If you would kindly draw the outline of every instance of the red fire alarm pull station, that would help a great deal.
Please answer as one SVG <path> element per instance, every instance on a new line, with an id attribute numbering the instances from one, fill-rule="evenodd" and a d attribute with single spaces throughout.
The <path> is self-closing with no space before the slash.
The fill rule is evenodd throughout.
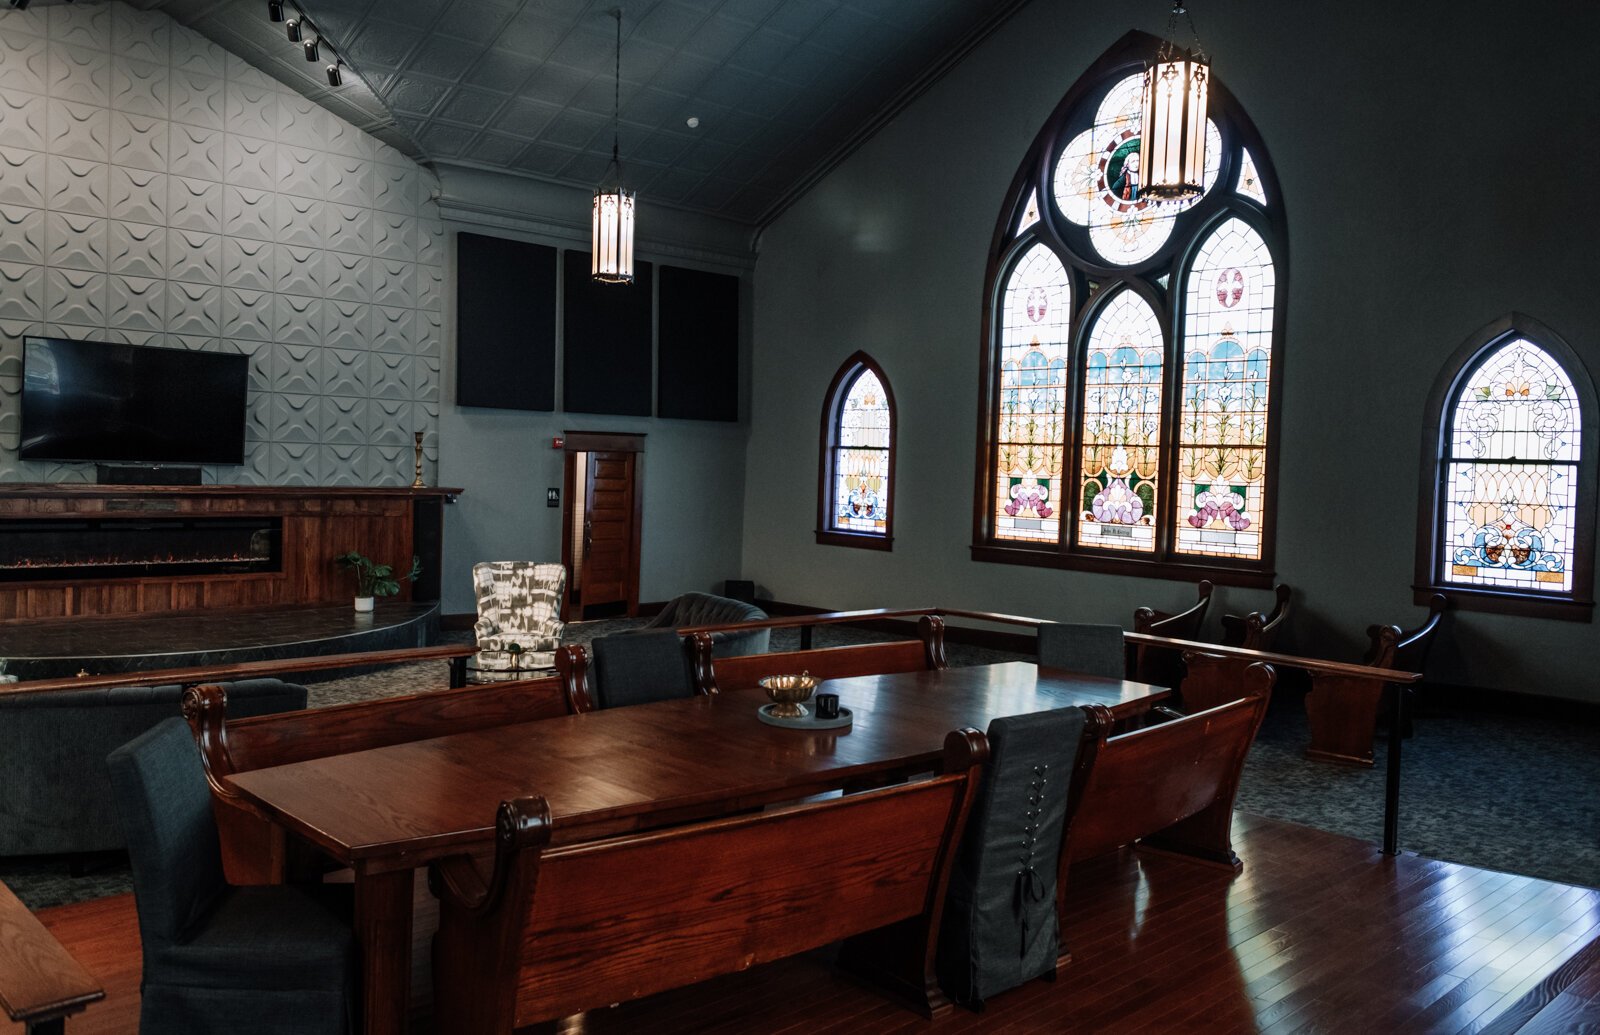
<path id="1" fill-rule="evenodd" d="M 560 450 L 564 448 L 564 438 L 558 436 L 552 438 L 552 449 Z"/>

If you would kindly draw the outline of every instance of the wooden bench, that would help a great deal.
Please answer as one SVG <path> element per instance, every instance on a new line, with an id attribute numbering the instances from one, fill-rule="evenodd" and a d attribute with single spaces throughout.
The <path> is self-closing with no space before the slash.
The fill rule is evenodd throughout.
<path id="1" fill-rule="evenodd" d="M 697 685 L 705 693 L 757 687 L 760 679 L 769 676 L 807 672 L 821 680 L 865 675 L 940 669 L 947 667 L 943 636 L 946 623 L 938 616 L 923 615 L 918 620 L 919 639 L 893 641 L 850 646 L 713 658 L 710 635 L 703 632 L 692 634 Z"/>
<path id="2" fill-rule="evenodd" d="M 224 688 L 211 684 L 188 688 L 183 697 L 183 712 L 195 736 L 212 793 L 228 878 L 234 884 L 280 883 L 292 867 L 285 833 L 223 784 L 223 778 L 234 773 L 567 714 L 573 710 L 556 676 L 486 684 L 228 721 Z"/>
<path id="3" fill-rule="evenodd" d="M 1231 845 L 1233 805 L 1245 758 L 1267 705 L 1275 673 L 1269 665 L 1251 664 L 1235 701 L 1130 733 L 1108 736 L 1114 722 L 1108 708 L 1093 705 L 1074 773 L 1058 882 L 1058 905 L 1064 908 L 1068 869 L 1073 861 L 1095 857 L 1133 842 L 1237 870 L 1242 866 Z"/>
<path id="4" fill-rule="evenodd" d="M 1355 672 L 1335 673 L 1311 671 L 1311 688 L 1304 701 L 1311 734 L 1307 758 L 1350 765 L 1371 766 L 1374 762 L 1373 744 L 1381 706 L 1390 684 L 1384 679 Z M 1445 597 L 1436 593 L 1430 600 L 1429 613 L 1421 625 L 1408 631 L 1393 625 L 1372 625 L 1366 629 L 1370 644 L 1361 665 L 1376 669 L 1399 669 L 1421 673 L 1434 636 L 1449 604 Z"/>
<path id="5" fill-rule="evenodd" d="M 23 1023 L 28 1035 L 56 1035 L 65 1031 L 65 1019 L 106 996 L 102 986 L 67 951 L 4 883 L 0 883 L 0 1007 L 11 1021 Z"/>
<path id="6" fill-rule="evenodd" d="M 1224 645 L 1264 651 L 1271 650 L 1291 611 L 1292 590 L 1288 585 L 1280 584 L 1275 587 L 1275 607 L 1267 615 L 1256 610 L 1242 617 L 1226 613 L 1222 618 L 1223 634 L 1222 641 Z"/>
<path id="7" fill-rule="evenodd" d="M 859 935 L 866 942 L 855 955 L 872 961 L 873 976 L 906 995 L 928 1016 L 949 1010 L 932 970 L 940 915 L 954 847 L 977 789 L 988 749 L 984 735 L 968 728 L 946 737 L 943 775 L 894 787 L 595 842 L 550 847 L 553 827 L 545 800 L 533 797 L 504 802 L 497 813 L 493 870 L 486 878 L 468 855 L 435 862 L 429 879 L 440 900 L 440 928 L 434 944 L 435 1015 L 441 1031 L 510 1033 L 513 1028 L 679 987 Z"/>
<path id="8" fill-rule="evenodd" d="M 1134 613 L 1134 633 L 1171 639 L 1194 641 L 1198 639 L 1215 588 L 1209 580 L 1202 580 L 1197 586 L 1198 601 L 1185 611 L 1174 613 L 1161 611 L 1147 606 L 1137 608 Z M 1128 678 L 1156 685 L 1175 688 L 1182 675 L 1177 652 L 1144 643 L 1134 642 L 1129 645 L 1127 663 Z"/>

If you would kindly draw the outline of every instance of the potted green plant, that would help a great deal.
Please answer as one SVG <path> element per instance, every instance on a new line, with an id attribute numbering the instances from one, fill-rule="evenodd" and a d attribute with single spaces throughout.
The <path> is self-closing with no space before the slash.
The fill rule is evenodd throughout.
<path id="1" fill-rule="evenodd" d="M 414 556 L 409 572 L 396 576 L 392 565 L 378 563 L 354 551 L 348 551 L 335 557 L 334 561 L 338 566 L 356 572 L 357 589 L 354 605 L 356 612 L 371 612 L 374 608 L 374 598 L 380 596 L 392 596 L 398 594 L 401 580 L 414 581 L 420 572 L 420 558 Z"/>

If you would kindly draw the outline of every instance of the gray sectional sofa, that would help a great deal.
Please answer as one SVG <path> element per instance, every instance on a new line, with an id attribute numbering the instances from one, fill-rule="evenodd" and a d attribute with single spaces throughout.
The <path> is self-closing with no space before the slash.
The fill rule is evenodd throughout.
<path id="1" fill-rule="evenodd" d="M 125 847 L 112 802 L 107 754 L 164 720 L 180 714 L 182 686 L 170 685 L 0 694 L 0 831 L 0 856 L 89 853 Z M 276 679 L 256 679 L 222 684 L 227 688 L 229 717 L 244 717 L 305 708 L 308 699 L 306 687 Z"/>

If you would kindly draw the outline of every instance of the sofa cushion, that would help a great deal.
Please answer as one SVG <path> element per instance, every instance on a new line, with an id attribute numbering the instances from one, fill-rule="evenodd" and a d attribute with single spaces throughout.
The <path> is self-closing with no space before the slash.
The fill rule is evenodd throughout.
<path id="1" fill-rule="evenodd" d="M 167 718 L 180 715 L 182 685 L 172 684 L 149 687 L 124 687 L 0 695 L 0 788 L 0 856 L 94 852 L 125 847 L 111 799 L 111 788 L 105 758 L 112 751 Z M 307 705 L 306 687 L 276 679 L 254 679 L 222 684 L 228 692 L 228 715 L 235 718 L 302 709 Z"/>

